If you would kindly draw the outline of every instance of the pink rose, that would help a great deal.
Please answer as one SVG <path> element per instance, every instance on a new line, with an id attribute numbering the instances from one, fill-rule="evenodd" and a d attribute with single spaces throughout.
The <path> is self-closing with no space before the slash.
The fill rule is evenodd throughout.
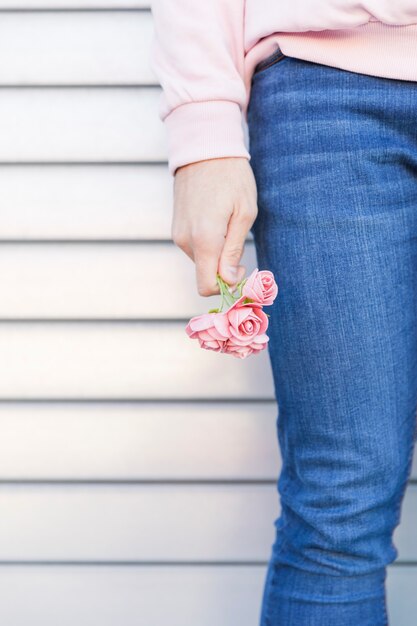
<path id="1" fill-rule="evenodd" d="M 229 342 L 235 345 L 246 346 L 252 344 L 257 336 L 265 333 L 269 323 L 268 317 L 264 312 L 261 305 L 256 302 L 245 303 L 246 296 L 242 294 L 224 313 L 224 317 L 225 326 L 221 329 L 225 335 L 228 330 Z"/>
<path id="2" fill-rule="evenodd" d="M 252 354 L 256 354 L 266 348 L 269 338 L 265 332 L 269 323 L 268 316 L 263 312 L 262 307 L 259 303 L 245 303 L 246 296 L 242 294 L 225 313 L 229 326 L 231 336 L 226 343 L 223 351 L 226 353 L 242 359 Z"/>
<path id="3" fill-rule="evenodd" d="M 269 338 L 265 333 L 269 323 L 268 316 L 262 311 L 262 306 L 257 303 L 244 303 L 246 296 L 241 295 L 226 311 L 218 313 L 208 313 L 194 317 L 188 322 L 185 330 L 190 338 L 197 338 L 202 348 L 230 354 L 238 358 L 244 358 L 254 353 L 258 353 L 266 347 Z"/>
<path id="4" fill-rule="evenodd" d="M 228 336 L 224 336 L 218 331 L 219 322 L 218 318 L 224 315 L 224 313 L 206 313 L 190 319 L 185 329 L 186 332 L 190 338 L 197 338 L 202 348 L 219 352 L 223 351 Z"/>
<path id="5" fill-rule="evenodd" d="M 246 280 L 242 288 L 242 294 L 258 303 L 265 305 L 271 305 L 278 293 L 278 287 L 273 274 L 271 271 L 267 270 L 258 271 L 258 268 L 255 269 Z"/>
<path id="6" fill-rule="evenodd" d="M 251 344 L 247 345 L 239 345 L 232 342 L 234 341 L 230 339 L 227 342 L 223 351 L 236 357 L 241 358 L 245 358 L 252 354 L 256 354 L 267 347 L 269 339 L 268 335 L 264 334 L 256 336 Z"/>
<path id="7" fill-rule="evenodd" d="M 272 304 L 278 290 L 272 272 L 266 271 L 259 272 L 257 267 L 242 287 L 242 295 L 231 304 L 227 310 L 218 312 L 214 311 L 197 316 L 190 319 L 185 329 L 188 336 L 199 341 L 200 346 L 205 349 L 221 352 L 243 359 L 252 354 L 257 354 L 268 346 L 269 336 L 265 333 L 269 323 L 268 316 L 263 310 L 263 305 Z"/>

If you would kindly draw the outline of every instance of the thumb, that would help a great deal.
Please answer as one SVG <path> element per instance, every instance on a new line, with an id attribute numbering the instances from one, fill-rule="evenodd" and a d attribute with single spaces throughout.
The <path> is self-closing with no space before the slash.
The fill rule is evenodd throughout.
<path id="1" fill-rule="evenodd" d="M 245 222 L 236 214 L 232 214 L 229 224 L 223 248 L 219 260 L 218 271 L 220 275 L 229 285 L 234 286 L 242 279 L 245 274 L 246 269 L 240 262 L 244 249 L 244 245 L 248 230 Z"/>

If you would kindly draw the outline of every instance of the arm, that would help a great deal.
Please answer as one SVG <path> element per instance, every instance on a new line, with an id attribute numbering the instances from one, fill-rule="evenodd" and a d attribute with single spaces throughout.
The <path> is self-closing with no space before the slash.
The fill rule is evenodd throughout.
<path id="1" fill-rule="evenodd" d="M 151 50 L 151 65 L 162 87 L 159 113 L 167 129 L 169 171 L 174 177 L 174 210 L 172 226 L 172 240 L 195 262 L 198 293 L 204 296 L 219 294 L 216 277 L 217 271 L 227 283 L 235 287 L 245 274 L 245 266 L 239 265 L 247 234 L 257 215 L 256 185 L 244 139 L 242 119 L 242 106 L 246 98 L 243 76 L 244 51 L 243 46 L 244 0 L 152 0 L 154 34 Z"/>
<path id="2" fill-rule="evenodd" d="M 150 53 L 151 66 L 162 88 L 158 113 L 167 127 L 169 171 L 174 175 L 177 167 L 196 161 L 225 156 L 250 157 L 244 141 L 242 121 L 242 106 L 246 96 L 243 75 L 244 50 L 244 0 L 151 0 L 154 30 Z"/>

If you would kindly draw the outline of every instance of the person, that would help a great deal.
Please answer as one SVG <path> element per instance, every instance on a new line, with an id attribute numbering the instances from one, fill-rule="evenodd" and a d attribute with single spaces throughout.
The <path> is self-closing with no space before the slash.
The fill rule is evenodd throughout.
<path id="1" fill-rule="evenodd" d="M 273 270 L 280 292 L 271 307 L 268 350 L 278 406 L 277 433 L 282 463 L 277 485 L 281 507 L 265 579 L 260 617 L 261 626 L 385 626 L 388 622 L 386 595 L 387 565 L 399 556 L 392 533 L 400 521 L 403 498 L 410 473 L 416 433 L 417 379 L 417 3 L 407 0 L 345 0 L 303 0 L 287 3 L 252 0 L 152 0 L 154 30 L 150 61 L 162 87 L 159 114 L 167 130 L 169 171 L 174 177 L 173 241 L 195 262 L 198 294 L 205 296 L 217 294 L 216 271 L 234 288 L 246 272 L 241 260 L 248 231 L 253 234 L 258 268 Z"/>

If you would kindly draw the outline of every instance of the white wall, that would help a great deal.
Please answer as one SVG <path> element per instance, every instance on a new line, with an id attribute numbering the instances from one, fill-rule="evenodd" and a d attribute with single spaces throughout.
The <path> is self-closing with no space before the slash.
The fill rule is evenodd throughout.
<path id="1" fill-rule="evenodd" d="M 172 181 L 167 172 L 165 133 L 157 114 L 158 87 L 147 62 L 152 29 L 151 14 L 142 0 L 78 0 L 0 0 L 0 442 L 0 623 L 7 625 L 148 626 L 256 626 L 265 571 L 278 509 L 276 487 L 279 465 L 275 427 L 277 410 L 266 352 L 244 362 L 201 350 L 184 333 L 186 321 L 219 301 L 197 296 L 193 263 L 170 241 Z M 417 600 L 414 590 L 417 579 L 417 466 L 404 503 L 403 520 L 398 532 L 399 560 L 388 572 L 392 626 L 412 626 Z M 244 259 L 247 269 L 255 267 L 254 243 L 249 235 Z"/>

